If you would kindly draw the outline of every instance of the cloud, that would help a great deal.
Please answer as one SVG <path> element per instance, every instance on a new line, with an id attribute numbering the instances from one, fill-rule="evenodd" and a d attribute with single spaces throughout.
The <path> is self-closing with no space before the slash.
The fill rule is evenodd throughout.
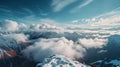
<path id="1" fill-rule="evenodd" d="M 54 21 L 45 19 L 43 19 L 37 25 L 37 23 L 33 25 L 19 24 L 18 23 L 16 27 L 13 28 L 17 28 L 17 32 L 16 30 L 12 31 L 7 30 L 5 31 L 0 30 L 0 51 L 7 49 L 16 51 L 19 55 L 19 53 L 21 54 L 22 52 L 22 55 L 19 56 L 21 56 L 28 59 L 29 60 L 34 60 L 34 62 L 38 62 L 43 60 L 45 58 L 54 55 L 62 55 L 66 56 L 70 58 L 74 58 L 76 60 L 81 60 L 79 61 L 86 60 L 82 62 L 92 62 L 94 58 L 95 61 L 98 60 L 95 58 L 99 58 L 106 57 L 105 53 L 117 55 L 118 54 L 113 54 L 116 52 L 119 53 L 119 40 L 120 31 L 118 30 L 112 30 L 106 29 L 108 30 L 102 29 L 89 29 L 92 28 L 88 25 L 84 26 L 86 25 L 68 25 L 70 24 L 64 25 L 60 25 L 54 24 Z M 93 18 L 92 21 L 96 21 L 96 18 Z M 59 28 L 59 27 L 63 29 L 65 30 L 56 29 Z M 110 36 L 117 34 L 118 34 L 118 36 Z M 118 48 L 116 51 L 116 49 L 112 50 L 114 48 Z M 24 45 L 22 49 L 21 45 Z M 70 29 L 73 27 L 75 29 Z M 92 59 L 88 59 L 92 57 L 93 57 Z M 47 22 L 51 22 L 50 24 Z M 4 29 L 4 25 L 3 23 L 3 27 Z M 90 21 L 91 19 L 87 20 Z M 9 26 L 8 26 L 8 27 L 12 28 Z M 113 16 L 112 17 L 114 20 Z M 26 28 L 28 29 L 23 29 Z M 89 60 L 91 61 L 86 61 Z M 109 56 L 111 56 L 110 54 Z M 24 48 L 25 47 L 27 48 Z M 118 49 L 118 52 L 117 51 Z M 10 53 L 11 55 L 11 52 Z"/>
<path id="2" fill-rule="evenodd" d="M 63 38 L 56 38 L 42 39 L 38 42 L 37 42 L 32 46 L 28 47 L 27 49 L 23 50 L 23 55 L 24 55 L 29 58 L 31 58 L 36 61 L 40 61 L 47 57 L 54 55 L 62 55 L 72 58 L 78 58 L 83 57 L 83 54 L 85 51 L 86 50 L 79 45 L 75 45 L 73 41 L 71 40 L 65 39 L 67 38 L 61 37 Z"/>
<path id="3" fill-rule="evenodd" d="M 79 39 L 79 43 L 85 47 L 86 48 L 101 48 L 105 45 L 107 44 L 107 39 L 97 39 L 99 38 L 92 39 L 88 39 L 82 38 L 84 39 Z"/>
<path id="4" fill-rule="evenodd" d="M 99 29 L 97 30 L 106 29 L 112 29 L 110 30 L 116 29 L 120 29 L 119 25 L 120 27 L 120 14 L 119 16 L 120 12 L 119 10 L 120 8 L 117 8 L 109 12 L 102 14 L 96 16 L 91 18 L 85 19 L 78 19 L 71 22 L 75 23 L 77 24 L 72 24 L 71 27 L 72 29 L 72 27 L 78 29 L 76 28 L 81 29 Z M 81 24 L 82 23 L 84 24 Z"/>
<path id="5" fill-rule="evenodd" d="M 62 28 L 58 26 L 55 25 L 58 25 L 56 21 L 55 20 L 47 19 L 41 19 L 40 18 L 39 23 L 26 25 L 27 24 L 21 23 L 18 24 L 18 22 L 11 20 L 6 20 L 2 22 L 0 22 L 0 30 L 5 31 L 13 31 L 26 30 L 38 30 L 42 29 L 46 30 L 44 29 L 48 30 L 52 30 L 52 29 L 56 30 L 57 29 L 62 30 Z"/>
<path id="6" fill-rule="evenodd" d="M 101 26 L 101 25 L 105 26 L 103 25 L 108 26 L 115 26 L 120 25 L 119 21 L 120 23 L 120 15 L 119 17 L 120 11 L 119 10 L 120 8 L 117 8 L 109 12 L 99 15 L 94 17 L 95 19 L 96 24 L 95 22 L 96 26 L 97 24 Z"/>
<path id="7" fill-rule="evenodd" d="M 30 25 L 30 29 L 35 30 L 45 30 L 43 31 L 47 30 L 45 31 L 52 30 L 60 30 L 58 31 L 63 30 L 61 27 L 49 24 L 45 23 L 41 23 L 43 24 L 34 24 Z"/>
<path id="8" fill-rule="evenodd" d="M 107 13 L 94 17 L 94 21 L 93 22 L 93 18 L 88 20 L 88 22 L 86 18 L 86 20 L 89 24 L 89 27 L 95 27 L 93 28 L 98 27 L 102 29 L 117 29 L 118 28 L 119 30 L 120 20 L 120 15 L 119 17 L 120 11 L 112 11 Z"/>
<path id="9" fill-rule="evenodd" d="M 10 38 L 16 40 L 17 43 L 21 42 L 25 42 L 27 40 L 27 36 L 23 35 L 25 34 L 19 33 L 21 34 L 11 34 L 5 35 L 5 36 Z"/>
<path id="10" fill-rule="evenodd" d="M 19 30 L 25 30 L 29 28 L 29 26 L 23 23 L 20 23 L 19 26 Z"/>
<path id="11" fill-rule="evenodd" d="M 73 25 L 74 23 L 78 23 L 80 21 L 78 20 L 74 20 L 72 21 Z"/>
<path id="12" fill-rule="evenodd" d="M 54 13 L 55 12 L 59 12 L 60 11 L 69 5 L 77 1 L 78 0 L 51 0 L 53 1 L 52 5 Z"/>
<path id="13" fill-rule="evenodd" d="M 42 30 L 44 29 L 45 30 L 61 30 L 63 29 L 59 26 L 55 26 L 58 25 L 56 21 L 55 20 L 47 19 L 40 19 L 39 23 L 37 24 L 32 24 L 30 25 L 30 29 L 37 30 L 43 29 Z"/>
<path id="14" fill-rule="evenodd" d="M 75 12 L 88 5 L 92 2 L 94 1 L 92 0 L 86 0 L 85 2 L 76 7 L 70 11 L 70 13 L 74 13 Z"/>
<path id="15" fill-rule="evenodd" d="M 120 7 L 118 7 L 114 9 L 113 10 L 106 13 L 101 14 L 97 16 L 94 17 L 97 18 L 104 17 L 104 18 L 117 15 L 120 14 Z"/>
<path id="16" fill-rule="evenodd" d="M 10 20 L 5 20 L 5 21 L 0 23 L 0 26 L 2 30 L 13 31 L 17 30 L 18 29 L 18 25 L 16 21 Z"/>
<path id="17" fill-rule="evenodd" d="M 114 26 L 115 27 L 120 25 L 120 16 L 111 16 L 113 17 L 105 18 L 100 18 L 99 21 L 96 22 L 92 24 L 91 22 L 92 27 L 93 26 Z M 111 21 L 111 19 L 112 19 L 112 20 Z"/>

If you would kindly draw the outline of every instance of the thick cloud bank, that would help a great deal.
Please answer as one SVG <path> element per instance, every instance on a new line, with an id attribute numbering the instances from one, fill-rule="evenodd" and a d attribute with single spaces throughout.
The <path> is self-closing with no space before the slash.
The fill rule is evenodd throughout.
<path id="1" fill-rule="evenodd" d="M 24 55 L 30 58 L 32 58 L 37 61 L 40 61 L 45 58 L 50 56 L 58 54 L 56 55 L 62 55 L 72 58 L 78 58 L 83 57 L 85 50 L 85 49 L 78 44 L 76 44 L 71 40 L 69 40 L 63 37 L 59 38 L 55 38 L 45 39 L 41 39 L 32 46 L 30 46 L 23 51 Z"/>
<path id="2" fill-rule="evenodd" d="M 9 20 L 5 21 L 5 23 L 0 23 L 1 24 L 0 29 L 0 64 L 2 64 L 2 60 L 6 58 L 9 59 L 16 59 L 17 56 L 17 59 L 21 58 L 23 59 L 19 62 L 23 61 L 24 62 L 22 67 L 27 67 L 27 63 L 29 66 L 32 62 L 34 66 L 31 67 L 35 67 L 37 63 L 41 63 L 42 62 L 47 58 L 54 55 L 60 55 L 73 59 L 77 61 L 82 62 L 89 64 L 98 60 L 104 59 L 107 58 L 119 58 L 120 54 L 119 56 L 120 32 L 119 30 L 106 30 L 102 29 L 98 30 L 94 29 L 80 29 L 76 28 L 72 29 L 70 27 L 66 26 L 67 27 L 61 27 L 60 25 L 56 26 L 51 24 L 44 23 L 46 24 L 34 24 L 30 25 L 22 24 L 23 23 L 18 24 L 17 22 Z M 12 62 L 14 65 L 14 63 L 19 65 L 18 62 Z M 2 67 L 7 67 L 10 65 L 6 66 L 2 65 Z M 5 61 L 7 62 L 8 61 L 9 63 L 9 60 Z M 17 66 L 12 66 L 15 67 Z"/>

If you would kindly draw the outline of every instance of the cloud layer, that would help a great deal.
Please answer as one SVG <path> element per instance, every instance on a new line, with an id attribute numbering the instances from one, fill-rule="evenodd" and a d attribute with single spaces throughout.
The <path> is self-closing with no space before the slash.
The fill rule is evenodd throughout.
<path id="1" fill-rule="evenodd" d="M 83 57 L 84 54 L 83 54 L 85 51 L 84 47 L 83 49 L 79 44 L 73 44 L 75 43 L 71 40 L 65 39 L 67 38 L 61 37 L 63 38 L 56 38 L 44 39 L 40 39 L 40 41 L 36 42 L 34 45 L 29 47 L 23 51 L 24 55 L 28 57 L 28 58 L 32 58 L 37 61 L 40 61 L 45 58 L 53 55 L 62 55 L 72 58 L 78 58 Z"/>
<path id="2" fill-rule="evenodd" d="M 65 56 L 73 59 L 82 62 L 90 63 L 95 61 L 99 59 L 104 59 L 102 58 L 114 56 L 116 57 L 116 53 L 114 52 L 118 52 L 119 49 L 118 48 L 120 42 L 118 41 L 119 39 L 120 32 L 119 30 L 101 29 L 86 29 L 77 27 L 78 25 L 65 26 L 61 27 L 61 25 L 58 25 L 58 26 L 54 24 L 54 25 L 46 23 L 36 24 L 29 25 L 23 24 L 22 23 L 18 24 L 19 23 L 15 22 L 12 24 L 13 20 L 12 22 L 6 22 L 9 24 L 6 24 L 2 25 L 0 32 L 0 57 L 3 58 L 3 55 L 7 55 L 7 59 L 8 58 L 20 55 L 20 56 L 35 62 L 41 62 L 46 58 L 55 55 L 63 55 Z M 5 30 L 6 28 L 6 26 L 10 27 L 11 28 L 7 30 Z M 112 50 L 113 47 L 117 49 Z M 11 27 L 8 25 L 14 25 Z M 95 57 L 91 59 L 90 59 L 91 57 Z M 115 55 L 110 55 L 110 54 L 114 54 Z M 14 24 L 15 24 L 16 24 L 15 27 Z M 17 29 L 14 29 L 15 28 Z"/>

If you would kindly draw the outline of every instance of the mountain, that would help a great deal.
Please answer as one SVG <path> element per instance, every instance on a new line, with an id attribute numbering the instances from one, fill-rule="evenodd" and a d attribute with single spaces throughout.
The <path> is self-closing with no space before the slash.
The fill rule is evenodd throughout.
<path id="1" fill-rule="evenodd" d="M 43 62 L 42 63 L 38 63 L 36 67 L 90 67 L 90 66 L 80 63 L 76 61 L 71 60 L 71 59 L 61 55 L 53 55 L 55 56 L 51 56 L 50 58 L 45 58 Z"/>

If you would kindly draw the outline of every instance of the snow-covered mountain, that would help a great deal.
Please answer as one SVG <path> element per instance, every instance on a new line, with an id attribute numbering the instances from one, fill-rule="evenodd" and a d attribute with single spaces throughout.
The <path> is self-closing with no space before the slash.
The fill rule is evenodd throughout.
<path id="1" fill-rule="evenodd" d="M 55 56 L 51 56 L 50 58 L 45 58 L 43 62 L 42 63 L 38 63 L 36 67 L 90 67 L 90 66 L 80 63 L 76 61 L 71 60 L 71 59 L 61 55 L 53 55 Z"/>

